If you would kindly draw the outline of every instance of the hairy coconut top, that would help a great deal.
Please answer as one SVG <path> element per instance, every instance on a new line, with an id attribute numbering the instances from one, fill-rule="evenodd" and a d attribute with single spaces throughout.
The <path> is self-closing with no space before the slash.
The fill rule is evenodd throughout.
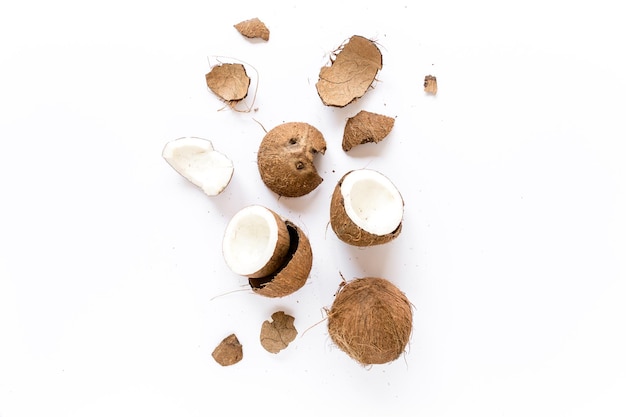
<path id="1" fill-rule="evenodd" d="M 326 149 L 326 142 L 321 132 L 311 125 L 303 122 L 290 122 L 276 126 L 265 135 L 259 147 L 257 158 L 258 168 L 262 179 L 266 186 L 279 195 L 287 197 L 298 197 L 309 193 L 317 187 L 323 180 L 318 173 L 314 165 L 314 157 L 319 153 L 323 154 Z"/>
<path id="2" fill-rule="evenodd" d="M 343 46 L 337 54 L 335 59 L 330 66 L 322 67 L 319 74 L 319 80 L 316 84 L 318 94 L 325 105 L 330 106 L 343 107 L 365 94 L 373 82 L 377 73 L 382 67 L 382 55 L 375 43 L 361 36 L 355 35 Z"/>
<path id="3" fill-rule="evenodd" d="M 223 240 L 223 253 L 225 261 L 231 270 L 237 274 L 251 277 L 265 276 L 272 273 L 281 266 L 289 249 L 289 233 L 283 220 L 271 210 L 259 205 L 252 205 L 242 209 L 233 216 L 226 227 Z"/>
<path id="4" fill-rule="evenodd" d="M 411 305 L 405 294 L 400 291 L 394 284 L 384 278 L 368 277 L 354 280 L 345 284 L 338 293 L 328 314 L 328 326 L 329 334 L 336 345 L 354 359 L 363 365 L 380 364 L 395 360 L 403 353 L 408 343 L 412 329 L 412 310 Z"/>

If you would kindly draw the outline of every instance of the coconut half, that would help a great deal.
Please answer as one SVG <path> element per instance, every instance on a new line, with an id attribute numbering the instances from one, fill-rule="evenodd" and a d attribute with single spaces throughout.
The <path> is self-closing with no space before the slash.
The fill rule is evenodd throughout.
<path id="1" fill-rule="evenodd" d="M 385 243 L 396 238 L 401 231 L 404 207 L 404 203 L 400 193 L 392 182 L 385 176 L 377 171 L 368 169 L 361 169 L 351 171 L 344 175 L 336 186 L 331 199 L 330 218 L 331 227 L 337 236 L 346 243 L 356 246 L 370 246 Z"/>
<path id="2" fill-rule="evenodd" d="M 162 152 L 162 156 L 173 169 L 192 183 L 202 189 L 207 195 L 212 196 L 220 194 L 227 186 L 230 182 L 234 171 L 233 163 L 227 156 L 213 149 L 212 141 L 195 137 L 184 137 L 168 142 L 165 146 Z"/>
<path id="3" fill-rule="evenodd" d="M 351 357 L 363 365 L 382 364 L 395 360 L 404 352 L 409 341 L 412 330 L 412 309 L 408 298 L 392 283 L 387 279 L 375 277 L 368 277 L 354 280 L 346 283 L 340 289 L 328 313 L 328 329 L 330 337 L 337 346 Z"/>
<path id="4" fill-rule="evenodd" d="M 264 277 L 271 274 L 283 265 L 290 247 L 290 234 L 284 221 L 274 211 L 259 205 L 253 205 L 242 209 L 233 216 L 226 228 L 223 240 L 223 256 L 230 269 L 237 274 L 253 278 L 258 277 Z"/>
<path id="5" fill-rule="evenodd" d="M 321 132 L 312 125 L 302 122 L 289 122 L 276 126 L 265 135 L 260 144 L 257 156 L 258 170 L 263 181 L 268 188 L 280 196 L 289 197 L 300 197 L 313 191 L 323 180 L 318 173 L 314 164 L 314 157 L 318 154 L 323 154 L 326 150 L 326 142 Z"/>

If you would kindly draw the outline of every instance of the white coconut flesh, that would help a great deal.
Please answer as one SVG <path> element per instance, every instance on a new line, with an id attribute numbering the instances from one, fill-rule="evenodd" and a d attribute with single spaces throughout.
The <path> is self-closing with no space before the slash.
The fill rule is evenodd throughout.
<path id="1" fill-rule="evenodd" d="M 232 161 L 223 154 L 213 149 L 211 141 L 205 139 L 192 137 L 185 137 L 168 142 L 165 146 L 162 153 L 163 158 L 180 174 L 192 183 L 202 189 L 207 195 L 212 196 L 220 194 L 230 182 L 234 170 Z"/>
<path id="2" fill-rule="evenodd" d="M 359 169 L 351 172 L 345 176 L 341 185 L 341 192 L 344 202 L 344 208 L 349 218 L 360 228 L 374 235 L 385 235 L 393 232 L 398 228 L 402 221 L 404 205 L 401 195 L 395 186 L 388 178 L 376 171 L 367 169 Z"/>
<path id="3" fill-rule="evenodd" d="M 241 210 L 233 216 L 226 228 L 223 241 L 223 253 L 226 263 L 232 271 L 240 275 L 248 276 L 256 273 L 266 266 L 274 254 L 278 241 L 279 231 L 276 218 L 270 210 L 261 206 L 250 206 Z"/>

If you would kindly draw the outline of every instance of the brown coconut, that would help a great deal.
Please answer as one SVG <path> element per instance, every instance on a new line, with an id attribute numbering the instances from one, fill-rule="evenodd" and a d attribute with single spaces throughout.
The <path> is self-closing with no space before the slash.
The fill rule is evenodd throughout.
<path id="1" fill-rule="evenodd" d="M 363 365 L 382 364 L 395 360 L 405 351 L 412 331 L 412 309 L 409 300 L 394 284 L 384 278 L 368 277 L 354 280 L 347 283 L 341 288 L 336 297 L 328 314 L 328 329 L 330 337 L 337 346 L 351 357 Z"/>
<path id="2" fill-rule="evenodd" d="M 262 21 L 257 18 L 253 18 L 248 20 L 243 21 L 236 24 L 234 26 L 242 35 L 248 38 L 259 38 L 267 41 L 269 40 L 270 32 L 266 25 Z"/>
<path id="3" fill-rule="evenodd" d="M 271 275 L 261 278 L 249 278 L 249 284 L 255 293 L 268 297 L 282 297 L 291 294 L 301 288 L 305 283 L 311 270 L 313 257 L 312 251 L 309 240 L 302 230 L 290 221 L 285 221 L 286 225 L 290 235 L 290 245 L 288 253 L 281 267 Z"/>
<path id="4" fill-rule="evenodd" d="M 245 68 L 242 64 L 234 63 L 223 63 L 215 66 L 211 68 L 210 72 L 205 75 L 207 85 L 211 91 L 231 106 L 235 105 L 247 96 L 251 80 L 247 74 Z"/>
<path id="5" fill-rule="evenodd" d="M 314 158 L 316 154 L 326 152 L 326 142 L 321 132 L 313 126 L 303 122 L 290 122 L 276 126 L 265 135 L 260 144 L 257 156 L 258 169 L 261 177 L 266 186 L 278 195 L 288 197 L 297 197 L 305 195 L 314 190 L 323 180 L 314 166 Z"/>
<path id="6" fill-rule="evenodd" d="M 355 223 L 348 214 L 346 210 L 346 202 L 342 190 L 342 186 L 347 176 L 356 171 L 361 171 L 361 169 L 347 172 L 338 182 L 331 197 L 330 212 L 330 221 L 331 227 L 339 239 L 348 244 L 361 247 L 377 245 L 386 243 L 396 238 L 401 233 L 402 227 L 401 218 L 396 228 L 386 233 L 379 234 L 370 232 L 364 229 Z M 400 195 L 400 204 L 404 204 Z M 372 197 L 372 201 L 377 200 Z"/>
<path id="7" fill-rule="evenodd" d="M 374 42 L 361 36 L 356 35 L 351 37 L 346 44 L 342 46 L 330 66 L 322 67 L 319 74 L 319 79 L 316 85 L 317 91 L 323 103 L 328 106 L 343 107 L 364 95 L 368 90 L 374 81 L 378 71 L 382 68 L 382 54 Z"/>
<path id="8" fill-rule="evenodd" d="M 267 277 L 282 267 L 289 255 L 291 235 L 285 222 L 276 212 L 262 206 L 255 205 L 246 207 L 235 214 L 227 226 L 224 236 L 224 245 L 223 249 L 226 262 L 233 271 L 251 278 Z M 226 244 L 237 240 L 241 242 L 252 242 L 260 233 L 263 237 L 268 231 L 268 227 L 275 227 L 276 241 L 272 248 L 272 252 L 263 265 L 253 270 L 239 270 L 240 259 L 253 259 L 258 256 L 259 246 L 245 243 L 237 250 L 228 250 Z M 258 220 L 263 219 L 266 223 Z M 265 244 L 263 239 L 261 243 Z"/>
<path id="9" fill-rule="evenodd" d="M 362 110 L 362 111 L 347 120 L 344 130 L 342 145 L 343 150 L 347 152 L 355 146 L 371 142 L 378 143 L 388 136 L 394 125 L 395 119 L 391 117 Z"/>

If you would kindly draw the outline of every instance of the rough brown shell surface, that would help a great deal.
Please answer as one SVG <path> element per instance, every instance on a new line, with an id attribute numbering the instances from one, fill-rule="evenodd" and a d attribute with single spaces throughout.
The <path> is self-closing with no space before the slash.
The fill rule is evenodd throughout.
<path id="1" fill-rule="evenodd" d="M 361 36 L 355 35 L 340 49 L 331 65 L 321 68 L 316 86 L 318 94 L 325 105 L 330 106 L 343 107 L 364 95 L 372 84 L 378 72 L 382 67 L 382 55 L 375 43 Z"/>
<path id="2" fill-rule="evenodd" d="M 313 126 L 303 122 L 288 122 L 271 129 L 264 137 L 259 147 L 257 158 L 258 167 L 261 178 L 268 188 L 279 195 L 287 197 L 297 197 L 305 195 L 314 190 L 323 181 L 314 165 L 314 157 L 319 153 L 323 154 L 326 149 L 326 142 L 321 132 Z"/>
<path id="3" fill-rule="evenodd" d="M 305 233 L 293 223 L 286 221 L 287 227 L 290 233 L 290 249 L 283 265 L 279 270 L 270 276 L 262 278 L 250 278 L 249 283 L 253 291 L 258 294 L 268 297 L 283 297 L 293 293 L 299 289 L 305 284 L 311 270 L 313 257 L 312 251 L 309 240 Z"/>
<path id="4" fill-rule="evenodd" d="M 343 150 L 347 152 L 353 147 L 358 145 L 372 142 L 377 143 L 381 141 L 389 135 L 394 125 L 395 119 L 391 117 L 362 110 L 356 115 L 348 119 L 344 129 L 342 145 Z"/>
<path id="5" fill-rule="evenodd" d="M 399 224 L 398 228 L 391 233 L 383 235 L 378 235 L 367 232 L 355 224 L 346 213 L 343 196 L 341 192 L 341 187 L 343 180 L 351 171 L 341 178 L 335 188 L 331 198 L 330 211 L 330 221 L 331 227 L 339 239 L 348 244 L 361 247 L 377 245 L 386 243 L 396 238 L 401 233 L 402 227 L 402 223 Z"/>
<path id="6" fill-rule="evenodd" d="M 239 362 L 243 357 L 243 351 L 242 346 L 235 334 L 231 334 L 221 341 L 219 345 L 216 347 L 212 353 L 214 360 L 222 366 L 229 366 Z"/>
<path id="7" fill-rule="evenodd" d="M 328 330 L 332 340 L 337 346 L 351 357 L 363 365 L 380 364 L 395 360 L 404 352 L 409 341 L 412 329 L 412 310 L 411 305 L 405 294 L 389 281 L 382 278 L 368 277 L 350 281 L 341 288 L 334 301 L 328 316 Z"/>
<path id="8" fill-rule="evenodd" d="M 247 74 L 243 65 L 235 63 L 224 63 L 213 67 L 205 76 L 207 85 L 211 91 L 223 100 L 230 103 L 235 103 L 242 100 L 247 96 L 250 83 L 250 79 Z"/>
<path id="9" fill-rule="evenodd" d="M 269 40 L 270 32 L 266 25 L 262 21 L 257 18 L 253 18 L 248 20 L 243 21 L 236 24 L 233 26 L 244 36 L 250 38 L 259 38 L 267 41 Z"/>

